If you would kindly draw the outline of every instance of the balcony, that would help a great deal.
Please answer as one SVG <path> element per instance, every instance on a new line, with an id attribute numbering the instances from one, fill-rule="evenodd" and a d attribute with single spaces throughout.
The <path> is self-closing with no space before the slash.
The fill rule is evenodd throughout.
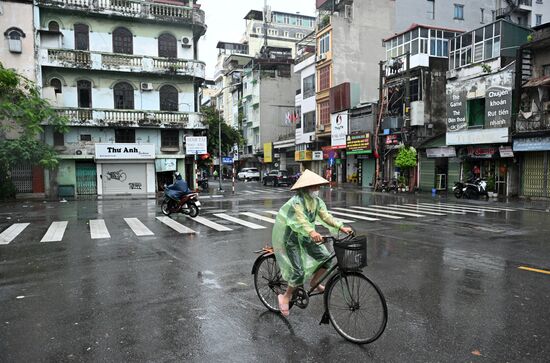
<path id="1" fill-rule="evenodd" d="M 528 119 L 525 113 L 519 111 L 518 117 L 516 121 L 516 132 L 519 133 L 539 132 L 544 131 L 550 131 L 550 111 L 539 112 L 535 112 L 529 115 Z"/>
<path id="2" fill-rule="evenodd" d="M 205 129 L 206 127 L 203 121 L 203 115 L 199 113 L 159 111 L 137 110 L 99 109 L 76 108 L 56 108 L 58 114 L 68 118 L 70 126 L 120 127 L 146 127 L 167 128 L 190 129 Z"/>
<path id="3" fill-rule="evenodd" d="M 187 24 L 198 27 L 198 35 L 204 34 L 206 30 L 204 11 L 197 8 L 175 5 L 163 4 L 145 0 L 37 0 L 38 6 L 42 7 L 63 9 L 75 11 L 84 11 L 88 13 L 103 14 L 103 15 L 127 17 L 172 23 Z"/>
<path id="4" fill-rule="evenodd" d="M 83 68 L 95 70 L 108 71 L 134 72 L 145 73 L 168 74 L 179 76 L 186 76 L 205 79 L 205 63 L 200 61 L 146 56 L 84 51 L 68 49 L 39 49 L 39 61 L 42 66 L 82 69 Z"/>

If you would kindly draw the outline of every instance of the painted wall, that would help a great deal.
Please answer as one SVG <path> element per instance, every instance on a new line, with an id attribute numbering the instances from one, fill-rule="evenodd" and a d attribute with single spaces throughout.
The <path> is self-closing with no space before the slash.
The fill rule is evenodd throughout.
<path id="1" fill-rule="evenodd" d="M 76 181 L 75 160 L 65 160 L 61 159 L 57 171 L 57 176 L 56 180 L 58 185 L 76 185 Z"/>

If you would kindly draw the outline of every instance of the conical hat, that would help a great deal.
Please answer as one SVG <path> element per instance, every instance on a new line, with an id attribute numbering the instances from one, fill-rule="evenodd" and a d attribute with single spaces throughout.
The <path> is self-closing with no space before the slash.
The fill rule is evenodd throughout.
<path id="1" fill-rule="evenodd" d="M 307 187 L 320 185 L 324 185 L 329 183 L 329 181 L 315 173 L 307 169 L 306 169 L 290 190 L 295 190 Z"/>

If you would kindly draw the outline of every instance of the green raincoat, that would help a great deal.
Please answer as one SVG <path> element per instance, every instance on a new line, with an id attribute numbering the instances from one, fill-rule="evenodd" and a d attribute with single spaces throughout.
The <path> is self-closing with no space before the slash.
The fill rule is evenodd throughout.
<path id="1" fill-rule="evenodd" d="M 306 191 L 300 191 L 281 207 L 276 217 L 276 222 L 273 228 L 272 237 L 272 242 L 277 261 L 281 271 L 283 279 L 292 287 L 300 286 L 311 276 L 330 254 L 325 246 L 316 244 L 308 234 L 315 230 L 315 223 L 318 222 L 328 228 L 332 233 L 336 233 L 344 224 L 330 215 L 324 202 L 318 197 L 311 197 Z M 327 263 L 324 267 L 328 268 L 331 263 Z"/>

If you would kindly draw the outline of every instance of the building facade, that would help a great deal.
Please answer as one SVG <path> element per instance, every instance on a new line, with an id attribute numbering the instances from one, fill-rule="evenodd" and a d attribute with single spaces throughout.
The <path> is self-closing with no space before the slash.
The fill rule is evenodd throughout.
<path id="1" fill-rule="evenodd" d="M 60 168 L 46 178 L 47 188 L 52 195 L 93 195 L 132 194 L 153 195 L 165 182 L 171 182 L 171 174 L 178 169 L 193 186 L 193 156 L 185 153 L 185 137 L 205 134 L 206 130 L 200 113 L 199 88 L 205 77 L 205 64 L 198 60 L 198 40 L 205 32 L 204 13 L 196 2 L 184 1 L 167 1 L 117 2 L 110 0 L 78 2 L 64 0 L 55 2 L 37 1 L 35 25 L 39 35 L 37 41 L 38 81 L 42 86 L 43 96 L 57 108 L 58 112 L 69 119 L 70 129 L 67 134 L 59 134 L 46 127 L 45 140 L 61 154 Z"/>
<path id="2" fill-rule="evenodd" d="M 496 0 L 496 18 L 502 18 L 525 27 L 535 27 L 550 21 L 550 7 L 547 0 Z"/>

